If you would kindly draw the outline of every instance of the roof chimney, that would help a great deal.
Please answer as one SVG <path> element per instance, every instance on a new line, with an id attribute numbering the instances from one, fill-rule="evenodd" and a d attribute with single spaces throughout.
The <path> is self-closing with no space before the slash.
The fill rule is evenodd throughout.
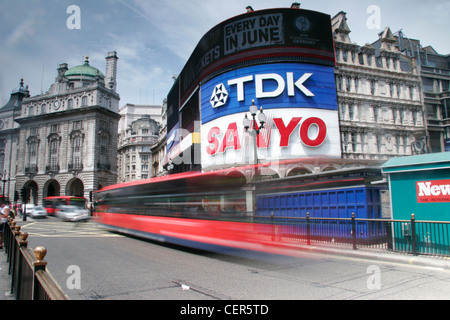
<path id="1" fill-rule="evenodd" d="M 118 59 L 116 50 L 111 52 L 109 52 L 106 58 L 106 69 L 105 82 L 105 86 L 115 92 L 116 88 L 117 70 L 117 61 Z"/>

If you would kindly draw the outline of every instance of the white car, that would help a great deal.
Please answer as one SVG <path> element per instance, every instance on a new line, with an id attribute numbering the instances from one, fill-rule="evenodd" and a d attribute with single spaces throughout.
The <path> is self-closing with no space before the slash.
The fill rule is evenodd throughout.
<path id="1" fill-rule="evenodd" d="M 29 209 L 27 209 L 27 213 L 30 217 L 35 218 L 43 218 L 47 217 L 47 212 L 45 208 L 40 206 L 34 206 L 33 208 Z"/>
<path id="2" fill-rule="evenodd" d="M 72 222 L 80 221 L 84 221 L 90 219 L 89 212 L 88 210 L 82 207 L 70 205 L 62 205 L 57 208 L 56 213 L 57 211 L 56 216 L 60 218 L 65 221 L 74 221 Z"/>

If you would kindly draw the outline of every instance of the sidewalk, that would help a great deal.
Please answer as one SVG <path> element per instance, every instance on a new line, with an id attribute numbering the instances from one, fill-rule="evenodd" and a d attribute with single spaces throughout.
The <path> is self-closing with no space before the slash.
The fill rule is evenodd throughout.
<path id="1" fill-rule="evenodd" d="M 5 249 L 0 249 L 0 301 L 3 300 L 15 300 L 14 296 L 10 295 L 11 283 L 11 277 L 8 273 L 9 263 L 8 265 Z"/>
<path id="2" fill-rule="evenodd" d="M 309 246 L 303 246 L 304 250 L 316 253 L 329 254 L 355 258 L 385 262 L 404 264 L 427 267 L 440 268 L 450 270 L 450 257 L 420 255 L 416 256 L 406 253 L 383 250 L 384 249 L 374 249 L 362 247 L 354 251 L 351 246 L 337 245 L 316 244 Z"/>

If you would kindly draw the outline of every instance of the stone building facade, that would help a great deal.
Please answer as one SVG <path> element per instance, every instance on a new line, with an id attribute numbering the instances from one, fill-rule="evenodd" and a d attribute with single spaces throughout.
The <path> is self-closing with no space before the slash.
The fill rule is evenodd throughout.
<path id="1" fill-rule="evenodd" d="M 379 34 L 379 39 L 376 43 L 362 46 L 351 42 L 349 35 L 351 31 L 348 26 L 345 12 L 341 12 L 332 18 L 337 66 L 335 71 L 340 123 L 342 154 L 342 159 L 352 159 L 368 163 L 380 164 L 393 157 L 410 155 L 425 152 L 417 148 L 418 142 L 426 140 L 426 129 L 421 92 L 421 81 L 419 71 L 414 58 L 403 55 L 395 44 L 396 39 L 388 27 Z"/>
<path id="2" fill-rule="evenodd" d="M 70 68 L 64 63 L 59 65 L 55 81 L 44 95 L 30 96 L 28 90 L 21 85 L 18 91 L 13 91 L 10 101 L 0 111 L 5 116 L 3 122 L 7 123 L 0 131 L 0 144 L 4 146 L 4 158 L 9 160 L 3 162 L 3 170 L 8 171 L 11 178 L 9 189 L 10 198 L 14 191 L 18 191 L 25 187 L 29 187 L 31 198 L 30 202 L 36 204 L 41 203 L 43 198 L 50 196 L 61 196 L 68 195 L 89 197 L 89 192 L 115 183 L 117 179 L 117 164 L 116 160 L 119 101 L 120 97 L 116 91 L 118 57 L 116 52 L 109 52 L 106 58 L 106 74 L 91 66 L 87 57 L 83 65 Z"/>
<path id="3" fill-rule="evenodd" d="M 119 133 L 119 139 L 117 156 L 118 158 L 118 182 L 123 182 L 134 181 L 143 179 L 147 179 L 153 176 L 152 167 L 152 148 L 158 141 L 160 130 L 160 124 L 148 115 L 142 115 L 140 118 L 134 121 L 128 126 L 126 130 Z"/>

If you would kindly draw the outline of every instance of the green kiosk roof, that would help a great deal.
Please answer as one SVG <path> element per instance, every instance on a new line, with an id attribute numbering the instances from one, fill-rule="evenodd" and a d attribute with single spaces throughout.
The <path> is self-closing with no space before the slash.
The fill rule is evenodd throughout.
<path id="1" fill-rule="evenodd" d="M 413 156 L 401 157 L 395 158 L 388 161 L 381 166 L 383 173 L 388 173 L 405 172 L 425 170 L 442 169 L 446 169 L 450 168 L 450 152 L 442 152 L 440 153 L 436 153 Z"/>

